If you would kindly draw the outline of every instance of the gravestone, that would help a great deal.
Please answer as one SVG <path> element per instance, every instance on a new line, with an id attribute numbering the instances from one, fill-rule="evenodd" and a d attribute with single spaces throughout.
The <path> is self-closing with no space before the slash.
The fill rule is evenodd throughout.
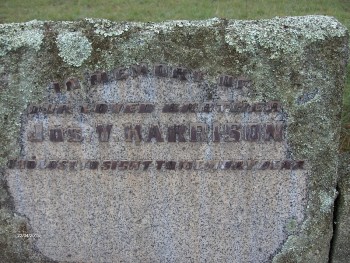
<path id="1" fill-rule="evenodd" d="M 202 21 L 175 21 L 160 23 L 115 23 L 110 21 L 86 19 L 78 22 L 33 22 L 1 25 L 0 45 L 1 75 L 0 99 L 1 179 L 1 258 L 8 262 L 327 262 L 332 234 L 333 204 L 337 194 L 335 187 L 337 182 L 339 127 L 348 38 L 346 29 L 333 18 L 320 16 L 309 16 L 256 21 L 241 21 L 218 19 Z"/>

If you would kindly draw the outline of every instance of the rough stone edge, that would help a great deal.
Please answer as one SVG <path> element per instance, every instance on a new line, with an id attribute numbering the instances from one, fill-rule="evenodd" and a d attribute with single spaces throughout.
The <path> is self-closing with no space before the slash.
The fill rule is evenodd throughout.
<path id="1" fill-rule="evenodd" d="M 350 243 L 350 188 L 350 152 L 346 152 L 341 154 L 340 155 L 339 178 L 337 188 L 338 192 L 338 196 L 335 204 L 334 211 L 334 221 L 333 223 L 334 227 L 334 231 L 331 250 L 330 253 L 330 263 L 345 263 L 350 262 L 350 249 L 349 251 Z"/>

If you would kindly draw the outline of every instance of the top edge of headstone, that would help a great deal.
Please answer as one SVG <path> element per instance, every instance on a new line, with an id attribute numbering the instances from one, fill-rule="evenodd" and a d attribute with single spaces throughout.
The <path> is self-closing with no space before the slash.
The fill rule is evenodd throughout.
<path id="1" fill-rule="evenodd" d="M 218 18 L 216 17 L 205 20 L 169 20 L 161 22 L 144 22 L 122 21 L 114 21 L 106 19 L 92 18 L 87 18 L 75 21 L 68 21 L 32 20 L 27 22 L 15 23 L 8 23 L 0 24 L 0 33 L 2 34 L 6 30 L 17 29 L 26 30 L 36 28 L 40 29 L 46 25 L 56 25 L 57 29 L 61 28 L 66 28 L 73 25 L 79 25 L 90 24 L 94 26 L 96 34 L 107 36 L 117 36 L 134 27 L 140 27 L 146 30 L 152 30 L 156 31 L 163 30 L 170 30 L 175 27 L 210 27 L 224 24 L 229 29 L 235 27 L 248 30 L 250 33 L 254 30 L 265 32 L 274 29 L 280 29 L 280 32 L 292 32 L 296 29 L 302 30 L 298 33 L 313 34 L 317 34 L 342 37 L 347 34 L 347 28 L 340 23 L 337 19 L 331 16 L 313 15 L 308 16 L 275 17 L 270 19 L 248 20 L 241 20 Z M 110 31 L 117 29 L 113 34 Z"/>
<path id="2" fill-rule="evenodd" d="M 65 27 L 70 25 L 81 24 L 85 22 L 94 25 L 94 27 L 103 29 L 111 29 L 114 27 L 126 26 L 125 30 L 131 27 L 143 27 L 146 29 L 154 28 L 155 30 L 159 28 L 162 29 L 177 27 L 194 26 L 194 27 L 211 26 L 215 26 L 219 24 L 224 24 L 230 27 L 235 26 L 254 27 L 259 28 L 259 26 L 279 27 L 283 27 L 284 30 L 288 31 L 288 28 L 297 28 L 311 30 L 317 29 L 317 31 L 323 30 L 326 33 L 332 33 L 338 36 L 344 36 L 348 29 L 340 23 L 337 19 L 331 16 L 315 15 L 309 15 L 307 16 L 299 16 L 275 17 L 270 19 L 248 20 L 242 20 L 219 18 L 216 17 L 205 20 L 168 20 L 161 22 L 145 22 L 123 21 L 114 21 L 106 19 L 94 18 L 87 18 L 75 21 L 62 21 L 40 20 L 34 20 L 18 23 L 8 23 L 0 24 L 0 30 L 9 29 L 18 27 L 23 30 L 37 27 L 39 28 L 48 24 L 53 24 Z M 96 30 L 96 34 L 103 34 L 103 31 Z"/>
<path id="3" fill-rule="evenodd" d="M 86 29 L 93 35 L 109 38 L 121 38 L 129 35 L 133 35 L 146 42 L 153 39 L 155 35 L 166 33 L 171 33 L 177 30 L 193 30 L 205 28 L 222 33 L 224 32 L 224 40 L 227 45 L 235 48 L 238 53 L 244 53 L 253 54 L 261 48 L 268 48 L 273 52 L 272 57 L 277 57 L 281 54 L 293 54 L 299 52 L 307 44 L 331 38 L 348 38 L 348 29 L 340 23 L 336 18 L 328 16 L 312 15 L 310 16 L 284 17 L 276 17 L 271 19 L 253 20 L 232 20 L 217 18 L 213 18 L 206 20 L 179 20 L 160 22 L 116 22 L 104 19 L 99 19 L 87 18 L 77 21 L 41 21 L 35 20 L 23 23 L 18 23 L 0 24 L 0 57 L 23 46 L 34 50 L 39 51 L 45 35 L 51 32 L 55 32 L 59 34 L 58 41 L 64 42 L 77 39 L 84 42 Z"/>
<path id="4" fill-rule="evenodd" d="M 319 25 L 321 27 L 325 26 L 325 23 L 329 25 L 336 23 L 342 25 L 336 18 L 332 16 L 320 15 L 307 15 L 305 16 L 286 16 L 280 17 L 278 16 L 270 18 L 256 19 L 233 19 L 214 17 L 206 19 L 200 20 L 188 20 L 184 19 L 157 21 L 116 21 L 108 19 L 100 18 L 89 18 L 89 17 L 77 20 L 40 20 L 36 19 L 24 22 L 0 23 L 1 26 L 18 25 L 22 26 L 25 25 L 31 26 L 36 25 L 42 25 L 46 23 L 66 24 L 70 24 L 79 23 L 82 21 L 86 21 L 90 23 L 106 23 L 118 25 L 119 24 L 141 25 L 156 24 L 169 24 L 177 25 L 181 24 L 186 25 L 214 25 L 223 21 L 243 23 L 258 23 L 273 22 L 277 24 L 280 22 L 283 23 L 287 22 L 288 23 L 297 25 L 304 24 L 311 22 L 317 22 L 324 23 Z"/>

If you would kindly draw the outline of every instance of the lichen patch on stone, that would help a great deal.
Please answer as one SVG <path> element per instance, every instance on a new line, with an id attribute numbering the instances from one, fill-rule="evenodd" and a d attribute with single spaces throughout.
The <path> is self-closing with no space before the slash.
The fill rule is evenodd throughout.
<path id="1" fill-rule="evenodd" d="M 30 30 L 27 30 L 19 33 L 16 31 L 11 31 L 7 33 L 9 34 L 0 34 L 0 56 L 5 56 L 8 52 L 16 50 L 21 47 L 25 47 L 35 49 L 33 50 L 38 51 L 40 48 L 44 35 L 43 36 L 43 31 L 39 29 L 34 29 Z"/>
<path id="2" fill-rule="evenodd" d="M 320 192 L 319 196 L 321 204 L 320 208 L 321 212 L 326 213 L 330 213 L 332 210 L 333 204 L 334 206 L 334 201 L 338 193 L 337 193 L 335 189 L 334 189 L 333 193 L 329 194 L 327 192 L 323 191 Z"/>
<path id="3" fill-rule="evenodd" d="M 115 23 L 114 23 L 109 20 L 103 19 L 95 19 L 87 18 L 84 20 L 93 25 L 94 29 L 94 33 L 101 35 L 105 37 L 110 37 L 122 35 L 123 33 L 128 31 L 131 27 L 135 25 L 137 23 L 122 23 L 118 25 L 117 27 Z"/>
<path id="4" fill-rule="evenodd" d="M 58 35 L 57 40 L 57 44 L 59 51 L 59 55 L 63 60 L 65 62 L 73 66 L 77 67 L 81 66 L 86 59 L 91 55 L 92 49 L 91 44 L 87 38 L 79 32 L 65 32 L 67 33 L 62 33 Z"/>
<path id="5" fill-rule="evenodd" d="M 238 53 L 249 53 L 254 54 L 263 48 L 271 52 L 270 58 L 274 59 L 282 55 L 302 54 L 305 45 L 319 40 L 323 40 L 329 37 L 340 37 L 346 35 L 346 28 L 344 27 L 333 18 L 324 16 L 309 16 L 305 17 L 297 17 L 277 18 L 269 20 L 251 21 L 240 21 L 234 20 L 230 21 L 226 29 L 225 42 L 235 48 Z"/>

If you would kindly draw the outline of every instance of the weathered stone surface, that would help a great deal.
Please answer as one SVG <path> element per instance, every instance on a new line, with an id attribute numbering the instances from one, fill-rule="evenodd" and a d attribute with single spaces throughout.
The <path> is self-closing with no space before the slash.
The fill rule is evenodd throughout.
<path id="1" fill-rule="evenodd" d="M 338 186 L 337 191 L 338 189 L 339 194 L 337 198 L 337 203 L 335 211 L 334 220 L 334 234 L 332 242 L 331 261 L 333 263 L 342 263 L 349 262 L 350 256 L 349 246 L 350 242 L 350 227 L 349 229 L 350 221 L 350 160 L 350 153 L 343 153 L 340 158 L 339 177 Z"/>
<path id="2" fill-rule="evenodd" d="M 0 25 L 0 58 L 1 64 L 0 117 L 1 207 L 1 260 L 7 262 L 193 262 L 327 262 L 332 234 L 333 205 L 336 194 L 338 159 L 339 121 L 348 39 L 347 30 L 331 17 L 311 16 L 257 21 L 236 21 L 215 19 L 195 22 L 179 21 L 160 23 L 114 23 L 109 21 L 88 19 L 78 22 L 34 22 Z"/>

